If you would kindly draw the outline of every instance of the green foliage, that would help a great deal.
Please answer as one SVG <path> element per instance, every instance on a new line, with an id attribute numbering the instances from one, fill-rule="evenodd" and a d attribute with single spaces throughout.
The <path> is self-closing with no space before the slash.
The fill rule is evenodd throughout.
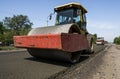
<path id="1" fill-rule="evenodd" d="M 9 29 L 14 31 L 16 35 L 21 35 L 21 33 L 24 34 L 25 33 L 26 34 L 26 32 L 24 32 L 24 31 L 28 31 L 28 28 L 30 30 L 31 29 L 32 23 L 29 21 L 28 17 L 23 15 L 17 15 L 17 16 L 15 15 L 12 18 L 11 17 L 5 17 L 5 19 L 4 19 L 4 24 L 6 29 Z M 23 31 L 24 33 L 22 33 Z M 27 29 L 27 30 L 26 29 Z"/>
<path id="2" fill-rule="evenodd" d="M 119 37 L 115 37 L 114 40 L 115 45 L 116 44 L 120 44 L 120 35 Z"/>
<path id="3" fill-rule="evenodd" d="M 92 35 L 94 36 L 94 44 L 96 44 L 97 36 L 97 34 Z"/>
<path id="4" fill-rule="evenodd" d="M 3 35 L 4 29 L 3 22 L 0 22 L 0 41 L 1 43 L 3 39 L 4 41 L 3 37 Z"/>
<path id="5" fill-rule="evenodd" d="M 17 50 L 20 48 L 16 48 L 13 46 L 2 46 L 1 45 L 0 50 L 14 50 L 12 49 Z"/>
<path id="6" fill-rule="evenodd" d="M 3 25 L 3 22 L 0 22 L 0 34 L 2 35 L 5 29 Z"/>
<path id="7" fill-rule="evenodd" d="M 4 42 L 2 43 L 6 44 L 10 43 L 9 44 L 13 42 L 13 36 L 18 35 L 26 35 L 30 30 L 32 25 L 33 25 L 31 21 L 30 23 L 30 19 L 29 21 L 28 16 L 22 15 L 13 15 L 13 17 L 4 17 L 6 18 L 2 21 L 4 22 L 0 22 L 0 42 Z"/>

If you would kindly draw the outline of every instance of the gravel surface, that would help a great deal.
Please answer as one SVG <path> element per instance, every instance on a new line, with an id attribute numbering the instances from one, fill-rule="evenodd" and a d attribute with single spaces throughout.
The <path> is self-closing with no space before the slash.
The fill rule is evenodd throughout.
<path id="1" fill-rule="evenodd" d="M 113 45 L 109 50 L 108 49 L 106 53 L 102 58 L 103 60 L 101 64 L 96 71 L 96 73 L 94 73 L 92 78 L 88 78 L 91 79 L 120 79 L 120 46 L 118 45 Z"/>

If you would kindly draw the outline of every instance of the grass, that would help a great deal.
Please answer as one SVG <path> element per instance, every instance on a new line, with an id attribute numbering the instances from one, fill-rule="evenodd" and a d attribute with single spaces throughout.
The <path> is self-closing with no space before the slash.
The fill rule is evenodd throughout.
<path id="1" fill-rule="evenodd" d="M 11 50 L 20 49 L 13 46 L 0 46 L 0 50 Z"/>

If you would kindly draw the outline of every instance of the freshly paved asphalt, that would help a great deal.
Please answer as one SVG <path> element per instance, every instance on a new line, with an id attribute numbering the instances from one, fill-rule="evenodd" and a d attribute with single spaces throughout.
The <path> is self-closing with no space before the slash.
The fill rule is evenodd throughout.
<path id="1" fill-rule="evenodd" d="M 60 61 L 56 61 L 44 59 L 36 59 L 30 55 L 29 54 L 26 50 L 22 51 L 24 50 L 20 51 L 14 51 L 0 52 L 0 79 L 43 79 L 47 78 L 52 75 L 64 70 L 67 68 L 68 68 L 72 65 L 69 63 Z M 105 46 L 100 45 L 96 45 L 95 48 L 95 52 L 97 52 L 101 49 L 105 47 Z"/>

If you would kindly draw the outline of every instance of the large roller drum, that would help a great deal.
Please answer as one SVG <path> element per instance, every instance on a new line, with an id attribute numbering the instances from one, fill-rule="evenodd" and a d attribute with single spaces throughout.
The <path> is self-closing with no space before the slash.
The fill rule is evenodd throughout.
<path id="1" fill-rule="evenodd" d="M 79 61 L 81 51 L 80 53 L 80 51 L 76 52 L 67 52 L 58 50 L 48 49 L 40 49 L 32 48 L 28 48 L 28 52 L 33 56 L 39 58 L 53 59 L 56 60 L 68 61 L 72 63 L 74 63 L 78 61 Z M 41 27 L 33 29 L 28 33 L 28 35 L 32 35 L 43 34 L 53 34 L 68 33 L 76 33 L 80 34 L 80 30 L 78 26 L 75 24 L 64 24 L 66 25 L 51 26 L 45 27 Z"/>
<path id="2" fill-rule="evenodd" d="M 76 24 L 67 24 L 63 25 L 51 26 L 45 27 L 41 27 L 32 29 L 28 34 L 29 35 L 43 34 L 52 34 L 65 33 L 80 33 L 80 30 L 78 25 Z"/>

